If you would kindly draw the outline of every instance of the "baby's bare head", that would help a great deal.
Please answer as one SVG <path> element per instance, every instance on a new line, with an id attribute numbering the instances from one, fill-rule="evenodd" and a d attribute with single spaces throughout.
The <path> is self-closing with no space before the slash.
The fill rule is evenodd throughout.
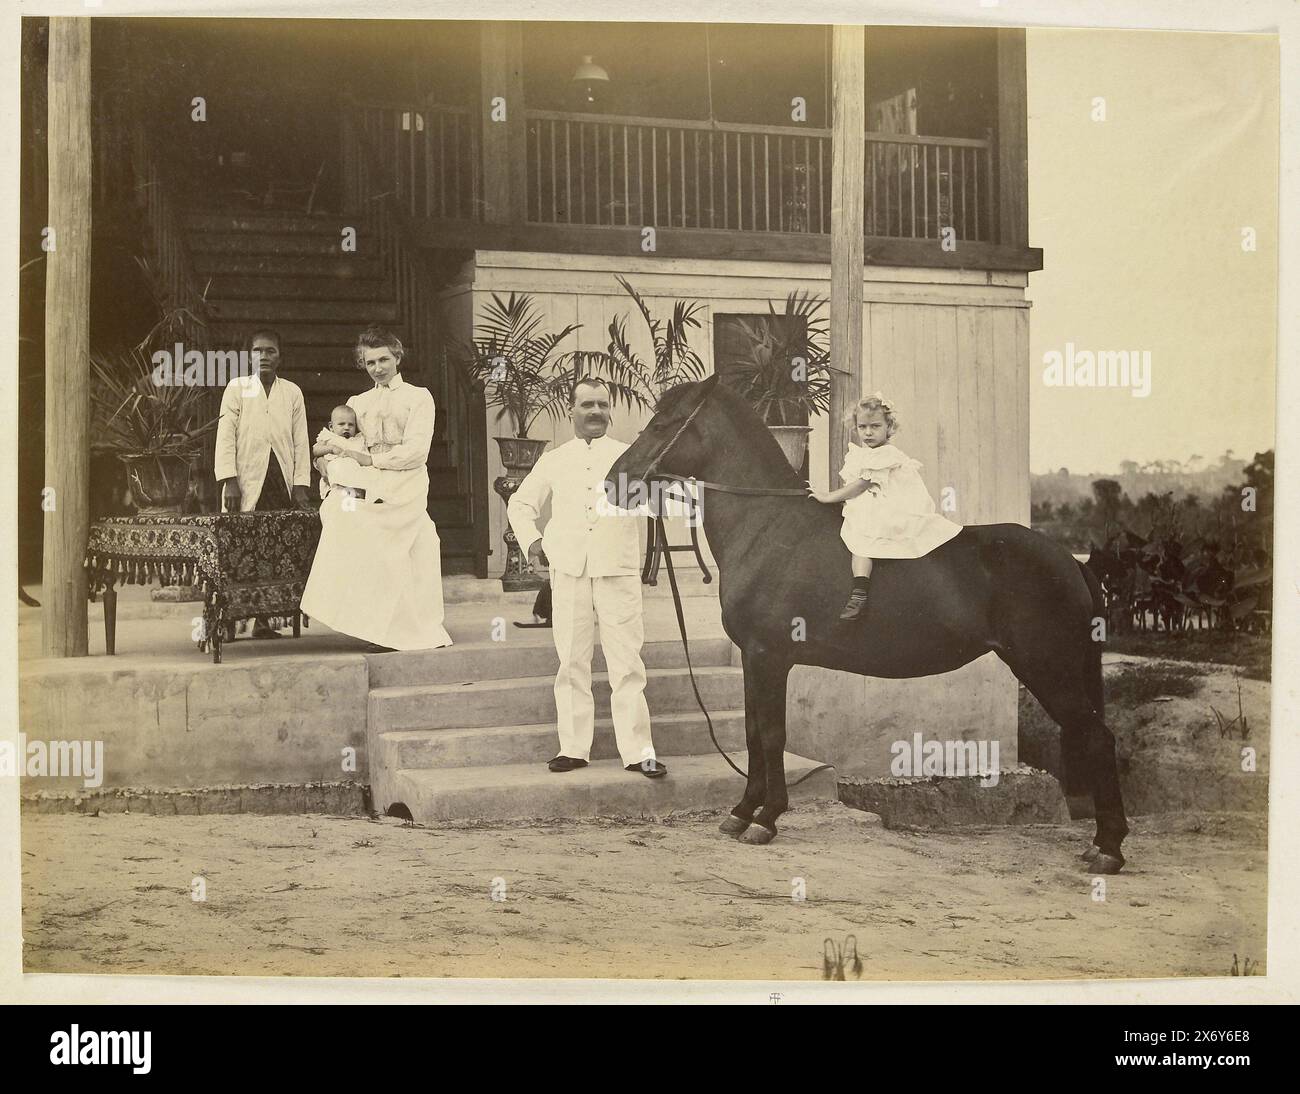
<path id="1" fill-rule="evenodd" d="M 329 425 L 330 431 L 345 438 L 350 438 L 358 434 L 358 425 L 356 415 L 352 408 L 346 405 L 339 405 L 332 410 Z"/>

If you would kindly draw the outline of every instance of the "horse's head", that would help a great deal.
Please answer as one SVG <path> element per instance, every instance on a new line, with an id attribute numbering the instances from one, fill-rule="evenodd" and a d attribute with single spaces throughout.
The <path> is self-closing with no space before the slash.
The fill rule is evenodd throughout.
<path id="1" fill-rule="evenodd" d="M 611 467 L 605 486 L 609 503 L 622 507 L 633 507 L 639 494 L 642 498 L 652 496 L 651 484 L 659 474 L 677 475 L 686 478 L 702 476 L 707 460 L 708 444 L 706 406 L 718 383 L 716 374 L 701 381 L 677 385 L 664 393 L 657 404 L 654 415 L 631 445 Z"/>

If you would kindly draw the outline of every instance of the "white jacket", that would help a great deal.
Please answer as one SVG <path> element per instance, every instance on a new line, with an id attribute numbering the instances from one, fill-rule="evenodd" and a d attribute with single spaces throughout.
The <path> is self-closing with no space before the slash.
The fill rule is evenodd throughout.
<path id="1" fill-rule="evenodd" d="M 611 466 L 630 446 L 607 435 L 589 442 L 578 437 L 543 454 L 508 503 L 508 520 L 524 552 L 540 537 L 552 570 L 574 576 L 599 577 L 640 574 L 641 566 L 638 516 L 649 511 L 644 505 L 633 511 L 614 509 L 605 499 L 604 483 Z M 551 503 L 551 517 L 542 535 L 536 523 L 548 498 Z"/>
<path id="2" fill-rule="evenodd" d="M 214 475 L 218 482 L 235 477 L 241 492 L 241 511 L 248 512 L 255 508 L 263 487 L 269 455 L 275 453 L 287 488 L 311 485 L 311 460 L 303 395 L 298 385 L 277 376 L 268 394 L 259 377 L 235 377 L 227 386 L 222 397 L 215 449 Z"/>

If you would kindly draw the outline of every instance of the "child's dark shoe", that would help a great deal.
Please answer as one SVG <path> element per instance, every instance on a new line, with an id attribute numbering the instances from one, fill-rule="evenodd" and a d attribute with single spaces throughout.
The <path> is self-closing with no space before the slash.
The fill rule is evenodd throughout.
<path id="1" fill-rule="evenodd" d="M 868 597 L 866 589 L 854 588 L 846 604 L 839 617 L 843 621 L 852 621 L 859 617 L 866 605 Z"/>

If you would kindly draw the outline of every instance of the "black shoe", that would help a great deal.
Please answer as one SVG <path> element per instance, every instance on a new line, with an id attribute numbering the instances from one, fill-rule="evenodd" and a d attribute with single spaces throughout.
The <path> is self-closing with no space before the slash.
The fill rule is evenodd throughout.
<path id="1" fill-rule="evenodd" d="M 548 628 L 552 628 L 552 623 L 550 619 L 544 619 L 539 621 L 525 622 L 516 621 L 512 624 L 518 628 L 525 629 Z"/>
<path id="2" fill-rule="evenodd" d="M 866 605 L 868 599 L 867 590 L 854 588 L 847 602 L 839 617 L 843 621 L 849 621 L 857 619 Z"/>
<path id="3" fill-rule="evenodd" d="M 656 778 L 664 776 L 667 772 L 667 767 L 656 760 L 652 759 L 643 762 L 626 765 L 626 771 L 639 772 L 650 778 Z"/>
<path id="4" fill-rule="evenodd" d="M 582 768 L 588 766 L 588 761 L 562 755 L 558 755 L 548 762 L 549 771 L 560 773 Z"/>

